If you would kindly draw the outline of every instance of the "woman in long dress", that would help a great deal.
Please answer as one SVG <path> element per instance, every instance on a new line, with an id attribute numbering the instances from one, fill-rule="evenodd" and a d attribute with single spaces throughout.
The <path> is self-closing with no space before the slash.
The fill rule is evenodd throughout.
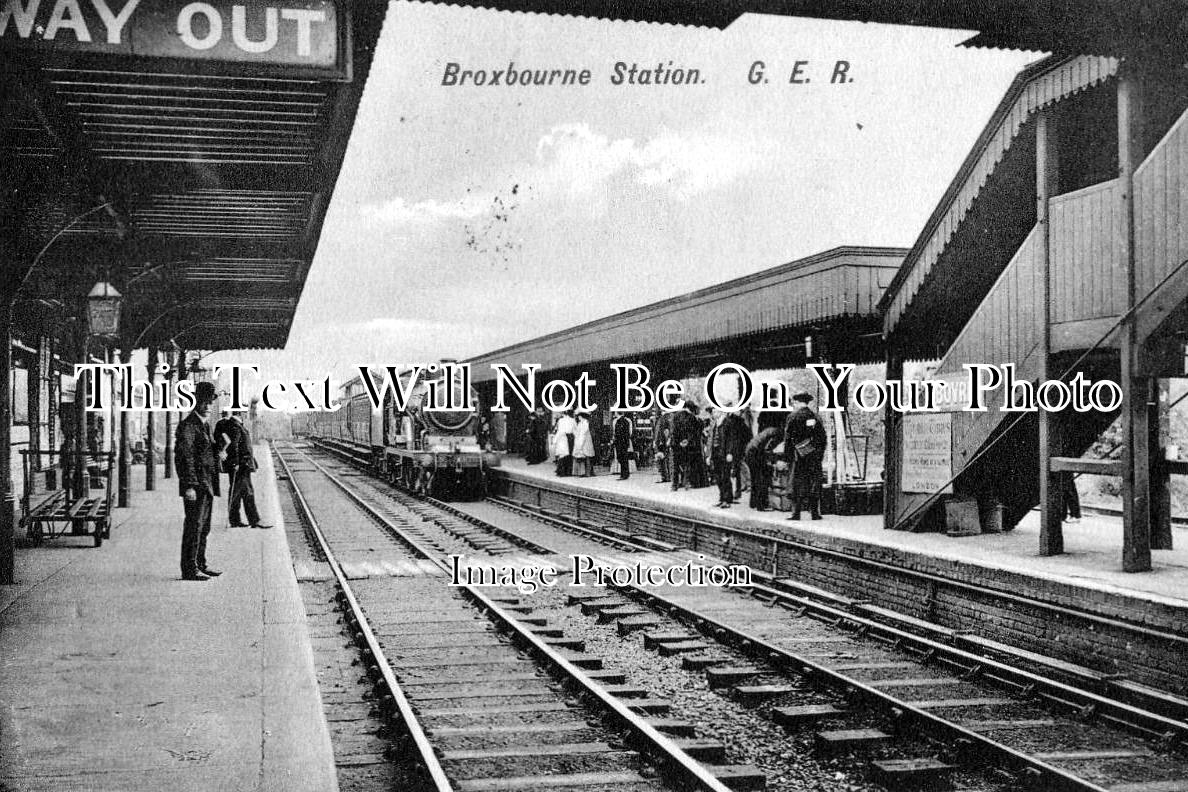
<path id="1" fill-rule="evenodd" d="M 575 463 L 575 474 L 580 464 L 583 477 L 589 477 L 594 475 L 594 458 L 595 454 L 591 428 L 587 413 L 579 412 L 576 415 L 576 427 L 574 435 L 574 446 L 573 455 Z"/>

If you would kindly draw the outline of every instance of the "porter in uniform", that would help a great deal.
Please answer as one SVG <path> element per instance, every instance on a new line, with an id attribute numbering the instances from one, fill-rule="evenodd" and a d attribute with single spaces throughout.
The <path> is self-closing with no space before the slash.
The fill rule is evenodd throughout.
<path id="1" fill-rule="evenodd" d="M 813 521 L 821 519 L 820 500 L 822 481 L 822 463 L 827 444 L 827 435 L 818 415 L 809 407 L 812 397 L 806 392 L 796 393 L 793 400 L 801 405 L 791 413 L 785 426 L 784 439 L 784 455 L 787 463 L 793 465 L 792 490 L 794 505 L 789 520 L 798 520 L 803 503 L 807 501 Z"/>
<path id="2" fill-rule="evenodd" d="M 206 557 L 206 546 L 214 497 L 219 495 L 219 478 L 214 441 L 206 422 L 212 404 L 216 397 L 214 385 L 209 382 L 198 382 L 195 391 L 196 404 L 192 412 L 178 424 L 175 441 L 175 468 L 179 482 L 179 493 L 182 497 L 185 515 L 181 547 L 181 573 L 184 580 L 204 581 L 221 573 L 208 567 Z"/>

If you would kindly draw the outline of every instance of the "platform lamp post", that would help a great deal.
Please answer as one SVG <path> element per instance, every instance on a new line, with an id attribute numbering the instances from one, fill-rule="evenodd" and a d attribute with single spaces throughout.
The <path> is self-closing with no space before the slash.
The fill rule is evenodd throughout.
<path id="1" fill-rule="evenodd" d="M 122 308 L 122 296 L 109 281 L 108 277 L 96 282 L 85 299 L 86 335 L 83 347 L 82 361 L 86 362 L 92 340 L 98 339 L 106 341 L 118 338 Z M 82 377 L 76 385 L 76 405 L 80 413 L 79 464 L 81 474 L 82 453 L 87 441 L 82 434 L 85 430 L 86 422 L 84 411 L 84 396 Z M 121 413 L 121 424 L 120 443 L 124 443 L 126 427 L 126 413 Z M 98 381 L 94 384 L 97 389 L 102 387 L 102 382 Z"/>

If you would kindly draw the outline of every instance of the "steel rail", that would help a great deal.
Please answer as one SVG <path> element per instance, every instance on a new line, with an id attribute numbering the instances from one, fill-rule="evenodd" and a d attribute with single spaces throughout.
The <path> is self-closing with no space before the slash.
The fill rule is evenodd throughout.
<path id="1" fill-rule="evenodd" d="M 1169 718 L 1035 673 L 922 636 L 798 595 L 761 585 L 755 585 L 753 591 L 814 612 L 818 616 L 836 623 L 852 625 L 855 629 L 901 647 L 906 644 L 967 674 L 977 672 L 977 677 L 988 677 L 1022 692 L 1026 692 L 1078 713 L 1089 712 L 1117 727 L 1148 738 L 1179 741 L 1188 745 L 1188 723 Z"/>
<path id="2" fill-rule="evenodd" d="M 1103 788 L 995 740 L 961 726 L 847 676 L 642 587 L 610 585 L 635 599 L 647 601 L 652 607 L 683 618 L 714 639 L 759 654 L 774 665 L 783 665 L 806 677 L 821 678 L 893 713 L 897 720 L 909 719 L 959 745 L 976 746 L 993 753 L 1013 770 L 1040 776 L 1055 785 L 1044 788 L 1085 792 L 1103 792 Z M 1160 738 L 1178 737 L 1181 741 L 1188 737 L 1188 725 L 1033 674 L 990 659 L 807 599 L 764 586 L 751 586 L 752 592 L 757 591 L 810 610 L 839 624 L 848 622 L 858 629 L 879 633 L 884 643 L 912 644 L 968 674 L 978 668 L 981 675 L 1078 712 L 1087 712 L 1145 736 Z M 597 530 L 570 524 L 564 520 L 523 510 L 527 514 L 567 528 L 579 527 L 587 534 L 598 534 Z M 651 549 L 607 534 L 599 534 L 605 542 L 643 550 Z M 472 517 L 470 523 L 488 526 L 494 532 L 508 537 L 512 533 Z M 553 549 L 532 542 L 539 549 L 550 553 Z"/>
<path id="3" fill-rule="evenodd" d="M 735 645 L 754 653 L 762 653 L 767 662 L 811 679 L 821 679 L 891 713 L 898 724 L 910 720 L 935 735 L 965 748 L 962 758 L 967 761 L 972 760 L 973 747 L 981 748 L 1014 771 L 1032 774 L 1044 779 L 1044 789 L 1054 792 L 1108 792 L 1104 788 L 1018 750 L 931 713 L 789 650 L 686 606 L 652 592 L 636 589 L 635 595 L 660 604 L 672 615 L 679 615 L 693 622 L 698 629 L 713 636 L 718 642 Z"/>
<path id="4" fill-rule="evenodd" d="M 965 674 L 975 673 L 996 683 L 1032 695 L 1077 714 L 1084 713 L 1144 737 L 1164 740 L 1170 748 L 1175 742 L 1188 743 L 1188 724 L 1102 696 L 918 635 L 789 592 L 757 584 L 750 589 L 814 613 L 838 626 L 848 624 L 887 643 L 910 648 L 943 662 Z M 650 601 L 652 607 L 685 617 L 701 630 L 722 643 L 727 635 L 735 645 L 751 649 L 811 677 L 824 677 L 831 683 L 867 699 L 961 743 L 976 744 L 1000 756 L 1010 768 L 1040 775 L 1058 784 L 1053 789 L 1101 792 L 1102 788 L 1047 763 L 864 684 L 639 586 L 611 586 L 634 598 Z M 649 551 L 653 548 L 557 517 L 528 509 L 495 497 L 496 504 L 565 529 L 582 533 L 604 543 L 639 551 Z M 543 552 L 555 551 L 432 498 L 411 495 L 496 534 Z M 772 576 L 756 572 L 760 578 L 775 581 Z"/>
<path id="5" fill-rule="evenodd" d="M 621 507 L 669 519 L 677 519 L 710 529 L 721 530 L 759 540 L 805 548 L 812 552 L 910 576 L 914 578 L 979 594 L 988 594 L 1011 602 L 1140 634 L 1144 637 L 1176 643 L 1188 643 L 1184 637 L 1125 622 L 1118 621 L 1020 595 L 902 568 L 838 551 L 818 548 L 795 540 L 761 534 L 739 528 L 724 526 L 586 495 L 568 492 L 534 482 L 531 486 L 555 493 Z M 1117 725 L 1141 735 L 1188 742 L 1188 725 L 1136 706 L 1103 692 L 1083 691 L 1065 685 L 1059 696 L 1040 693 L 1052 702 L 1067 707 L 1092 707 L 1096 712 Z M 897 641 L 929 643 L 927 649 L 959 654 L 983 666 L 1001 667 L 1006 678 L 999 680 L 1014 687 L 1017 683 L 1011 680 L 1029 673 L 979 654 L 949 646 L 869 618 L 865 620 L 868 629 L 891 632 Z M 652 551 L 652 548 L 544 513 L 522 507 L 502 497 L 489 497 L 492 502 L 531 517 L 546 520 L 610 544 L 637 551 Z M 410 494 L 428 500 L 438 507 L 514 541 L 519 537 L 434 499 Z M 780 591 L 777 576 L 753 569 L 754 576 L 770 581 L 777 596 L 797 599 L 796 593 Z M 1032 675 L 1023 685 L 1061 685 L 1058 681 Z M 801 607 L 824 608 L 830 607 L 802 597 Z M 845 611 L 836 611 L 852 623 L 861 619 Z M 1068 699 L 1081 700 L 1081 704 L 1074 704 Z"/>
<path id="6" fill-rule="evenodd" d="M 813 612 L 824 620 L 851 624 L 857 629 L 880 636 L 888 643 L 912 645 L 923 653 L 933 652 L 935 656 L 966 673 L 978 667 L 982 674 L 1021 691 L 1029 691 L 1053 703 L 1081 713 L 1090 707 L 1094 715 L 1109 721 L 1113 725 L 1146 737 L 1188 744 L 1188 722 L 1168 717 L 1089 690 L 1084 690 L 930 638 L 782 589 L 774 577 L 754 569 L 753 576 L 771 582 L 774 586 L 757 584 L 750 587 L 753 595 L 762 594 Z M 595 535 L 602 541 L 632 549 L 651 550 L 647 547 L 583 526 L 574 525 L 562 518 L 541 514 L 493 499 L 498 504 L 567 529 Z M 644 588 L 628 586 L 624 590 L 636 590 L 646 596 L 654 596 Z M 493 531 L 507 535 L 506 530 L 492 526 Z M 474 524 L 485 524 L 480 519 L 472 518 Z M 547 552 L 552 549 L 536 545 Z"/>
<path id="7" fill-rule="evenodd" d="M 564 674 L 565 678 L 577 684 L 582 695 L 602 708 L 610 718 L 630 731 L 642 744 L 642 748 L 667 776 L 684 791 L 730 792 L 729 788 L 719 781 L 671 740 L 592 680 L 490 598 L 473 586 L 457 585 L 458 589 L 470 597 L 541 659 Z M 307 460 L 358 505 L 365 512 L 396 537 L 407 543 L 444 571 L 448 571 L 448 564 L 404 532 L 339 478 L 328 471 L 317 461 L 306 455 Z"/>
<path id="8" fill-rule="evenodd" d="M 312 530 L 337 582 L 338 586 L 382 677 L 383 682 L 406 729 L 437 792 L 453 792 L 453 788 L 438 760 L 433 748 L 420 724 L 412 707 L 400 686 L 377 638 L 371 629 L 343 571 L 321 529 L 284 456 L 274 448 L 274 452 L 288 479 L 291 489 L 304 517 Z"/>
<path id="9" fill-rule="evenodd" d="M 722 532 L 770 544 L 781 545 L 824 557 L 920 580 L 927 583 L 941 585 L 978 594 L 986 594 L 1008 601 L 1062 615 L 1073 617 L 1114 629 L 1127 631 L 1150 639 L 1180 644 L 1188 651 L 1188 637 L 1130 622 L 1114 619 L 1063 605 L 1055 604 L 1012 592 L 917 570 L 901 567 L 848 552 L 821 547 L 789 537 L 761 533 L 745 528 L 714 523 L 694 517 L 661 511 L 645 506 L 617 501 L 595 495 L 559 489 L 546 483 L 523 482 L 527 486 L 566 497 L 579 499 L 606 506 L 628 510 L 645 515 L 688 524 L 693 527 Z M 497 475 L 506 477 L 509 471 L 493 471 Z M 693 550 L 697 550 L 695 534 Z"/>

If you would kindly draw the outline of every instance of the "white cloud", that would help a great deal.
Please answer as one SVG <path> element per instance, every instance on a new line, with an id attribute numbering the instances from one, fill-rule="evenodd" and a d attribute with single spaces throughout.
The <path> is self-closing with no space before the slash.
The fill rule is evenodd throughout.
<path id="1" fill-rule="evenodd" d="M 683 201 L 696 195 L 725 185 L 754 169 L 760 160 L 759 147 L 751 141 L 706 133 L 679 134 L 672 131 L 665 131 L 641 145 L 630 139 L 613 140 L 594 131 L 583 122 L 555 126 L 538 141 L 536 153 L 540 179 L 547 185 L 566 187 L 571 194 L 588 193 L 616 175 L 624 174 L 640 186 L 667 188 L 672 196 Z"/>
<path id="2" fill-rule="evenodd" d="M 490 197 L 469 195 L 456 201 L 439 201 L 435 199 L 429 199 L 410 204 L 403 198 L 398 196 L 381 203 L 364 205 L 361 211 L 365 218 L 395 225 L 426 224 L 445 219 L 470 219 L 481 215 L 489 208 L 491 201 Z"/>
<path id="3" fill-rule="evenodd" d="M 666 130 L 641 145 L 629 138 L 613 140 L 592 130 L 587 123 L 568 123 L 554 126 L 537 141 L 534 163 L 524 166 L 514 181 L 531 187 L 537 197 L 585 198 L 617 177 L 625 177 L 641 187 L 662 190 L 682 202 L 696 195 L 724 186 L 755 169 L 761 160 L 759 148 L 753 141 L 721 135 L 697 133 L 683 135 Z M 426 199 L 411 204 L 399 195 L 381 203 L 364 205 L 360 211 L 365 219 L 397 226 L 424 225 L 453 220 L 473 220 L 507 206 L 498 200 L 498 192 L 471 193 L 457 200 Z"/>

